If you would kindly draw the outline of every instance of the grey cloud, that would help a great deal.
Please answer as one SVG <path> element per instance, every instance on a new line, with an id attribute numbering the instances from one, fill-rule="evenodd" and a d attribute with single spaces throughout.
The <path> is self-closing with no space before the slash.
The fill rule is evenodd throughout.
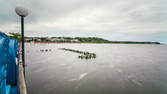
<path id="1" fill-rule="evenodd" d="M 129 41 L 134 34 L 130 35 L 130 33 L 140 32 L 140 38 L 135 38 L 138 39 L 143 38 L 141 33 L 148 32 L 152 34 L 155 32 L 161 32 L 159 31 L 167 32 L 166 24 L 167 12 L 166 13 L 167 8 L 166 6 L 167 0 L 1 0 L 0 3 L 2 4 L 0 7 L 0 11 L 2 11 L 0 15 L 0 30 L 7 32 L 11 31 L 18 32 L 19 28 L 19 22 L 20 18 L 15 14 L 14 9 L 15 7 L 20 5 L 28 8 L 30 13 L 28 17 L 26 17 L 26 27 L 27 31 L 26 34 L 31 35 L 42 36 L 47 34 L 48 35 L 68 35 L 85 36 L 87 35 L 105 37 L 103 38 L 111 39 L 109 35 L 115 35 L 115 39 L 121 40 L 126 31 L 129 35 Z M 151 39 L 156 36 L 151 36 L 150 40 Z"/>

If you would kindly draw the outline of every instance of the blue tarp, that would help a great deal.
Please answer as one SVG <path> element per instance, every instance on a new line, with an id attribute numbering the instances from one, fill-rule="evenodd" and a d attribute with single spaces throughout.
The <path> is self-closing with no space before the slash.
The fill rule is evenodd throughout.
<path id="1" fill-rule="evenodd" d="M 10 38 L 6 35 L 4 33 L 0 32 L 0 94 L 18 94 L 18 83 L 17 85 L 18 81 L 17 79 L 18 77 L 18 66 L 16 64 L 16 60 L 18 49 L 18 41 Z"/>

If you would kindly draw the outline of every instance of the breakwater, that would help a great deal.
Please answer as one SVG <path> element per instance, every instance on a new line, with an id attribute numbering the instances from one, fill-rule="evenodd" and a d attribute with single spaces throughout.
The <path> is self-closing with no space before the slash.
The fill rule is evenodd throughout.
<path id="1" fill-rule="evenodd" d="M 53 51 L 51 49 L 40 49 L 40 52 L 44 52 Z"/>
<path id="2" fill-rule="evenodd" d="M 80 54 L 79 56 L 78 54 L 78 58 L 81 59 L 95 59 L 96 58 L 96 54 L 95 53 L 91 53 L 86 51 L 82 51 L 73 49 L 65 48 L 58 48 L 61 50 L 73 52 Z"/>

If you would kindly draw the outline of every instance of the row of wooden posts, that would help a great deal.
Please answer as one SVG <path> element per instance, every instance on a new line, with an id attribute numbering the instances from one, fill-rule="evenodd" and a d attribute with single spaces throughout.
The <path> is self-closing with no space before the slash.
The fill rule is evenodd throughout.
<path id="1" fill-rule="evenodd" d="M 59 48 L 62 50 L 69 51 L 81 54 L 81 55 L 78 56 L 79 59 L 95 59 L 96 58 L 96 54 L 94 53 L 86 52 L 72 49 L 66 48 Z"/>
<path id="2" fill-rule="evenodd" d="M 53 51 L 51 49 L 40 49 L 40 52 L 44 52 Z"/>

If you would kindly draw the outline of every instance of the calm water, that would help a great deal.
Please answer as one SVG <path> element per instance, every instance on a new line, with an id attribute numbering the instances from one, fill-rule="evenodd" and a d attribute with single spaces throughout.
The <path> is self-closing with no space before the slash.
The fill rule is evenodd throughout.
<path id="1" fill-rule="evenodd" d="M 163 45 L 148 45 L 116 44 L 26 44 L 26 60 L 27 66 L 26 71 L 26 75 L 28 94 L 167 94 L 167 46 Z M 57 48 L 64 48 L 77 49 L 83 51 L 87 51 L 96 53 L 97 57 L 96 59 L 86 60 L 82 60 L 77 58 L 79 54 L 76 53 L 60 50 Z M 47 52 L 40 52 L 40 49 L 50 49 L 53 51 Z"/>

